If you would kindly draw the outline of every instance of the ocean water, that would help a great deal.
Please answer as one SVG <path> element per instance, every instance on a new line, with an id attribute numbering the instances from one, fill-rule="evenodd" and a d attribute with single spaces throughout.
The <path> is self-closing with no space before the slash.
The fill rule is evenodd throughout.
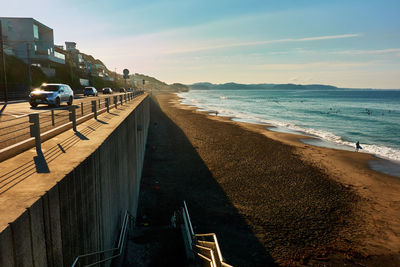
<path id="1" fill-rule="evenodd" d="M 301 132 L 341 146 L 355 147 L 355 143 L 359 141 L 363 149 L 360 151 L 374 154 L 379 157 L 400 162 L 400 90 L 340 89 L 319 90 L 295 89 L 269 90 L 265 89 L 249 90 L 193 90 L 178 94 L 182 103 L 194 106 L 206 111 L 217 111 L 221 115 L 231 117 L 235 120 L 253 123 L 263 123 L 268 124 L 292 131 Z"/>

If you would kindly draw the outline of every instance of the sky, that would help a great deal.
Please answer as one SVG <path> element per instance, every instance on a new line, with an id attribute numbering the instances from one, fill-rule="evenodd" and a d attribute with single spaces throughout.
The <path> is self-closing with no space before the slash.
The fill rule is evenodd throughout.
<path id="1" fill-rule="evenodd" d="M 178 82 L 188 84 L 199 82 L 223 83 L 227 82 L 248 83 L 272 83 L 327 84 L 347 88 L 400 88 L 400 0 L 215 0 L 67 0 L 38 0 L 34 1 L 18 0 L 1 0 L 0 17 L 32 17 L 54 30 L 55 44 L 62 44 L 66 41 L 75 41 L 80 51 L 102 60 L 109 69 L 121 73 L 125 67 L 132 73 L 146 74 L 168 83 Z"/>

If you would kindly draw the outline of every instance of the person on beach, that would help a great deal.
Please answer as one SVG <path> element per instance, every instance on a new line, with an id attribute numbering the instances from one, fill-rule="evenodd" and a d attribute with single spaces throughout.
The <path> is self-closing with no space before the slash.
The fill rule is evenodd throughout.
<path id="1" fill-rule="evenodd" d="M 360 144 L 358 140 L 356 143 L 356 152 L 360 151 L 358 150 L 361 149 L 363 148 L 361 147 Z"/>

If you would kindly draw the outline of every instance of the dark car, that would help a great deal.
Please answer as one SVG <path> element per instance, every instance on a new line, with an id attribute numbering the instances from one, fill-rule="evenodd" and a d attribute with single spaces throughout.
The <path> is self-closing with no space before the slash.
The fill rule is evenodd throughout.
<path id="1" fill-rule="evenodd" d="M 120 88 L 119 92 L 124 93 L 126 92 L 125 88 Z"/>
<path id="2" fill-rule="evenodd" d="M 98 96 L 98 93 L 95 87 L 85 87 L 84 92 L 84 96 Z"/>
<path id="3" fill-rule="evenodd" d="M 40 87 L 33 90 L 32 91 L 29 96 L 29 102 L 32 107 L 36 107 L 40 104 L 46 104 L 50 106 L 54 106 L 58 107 L 63 102 L 67 102 L 68 106 L 72 104 L 74 98 L 74 94 L 72 90 L 68 85 L 64 84 L 49 84 L 44 83 Z"/>
<path id="4" fill-rule="evenodd" d="M 111 88 L 103 88 L 102 90 L 103 94 L 112 94 L 113 92 Z"/>

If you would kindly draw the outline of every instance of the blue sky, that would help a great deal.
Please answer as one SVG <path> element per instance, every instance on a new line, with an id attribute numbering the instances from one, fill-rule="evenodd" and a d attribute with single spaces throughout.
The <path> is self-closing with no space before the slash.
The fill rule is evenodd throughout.
<path id="1" fill-rule="evenodd" d="M 155 0 L 139 1 L 117 0 L 112 1 L 94 0 L 87 1 L 77 0 L 64 1 L 52 0 L 22 1 L 16 0 L 2 5 L 0 16 L 32 17 L 54 29 L 55 40 L 58 45 L 68 41 L 75 41 L 80 50 L 102 60 L 111 69 L 117 68 L 120 73 L 124 67 L 134 72 L 147 74 L 169 83 L 175 82 L 190 83 L 205 81 L 217 83 L 229 82 L 252 83 L 291 83 L 310 84 L 315 83 L 330 84 L 342 87 L 387 88 L 400 88 L 400 5 L 400 1 L 350 0 L 345 1 L 285 0 L 268 1 L 242 0 Z"/>

